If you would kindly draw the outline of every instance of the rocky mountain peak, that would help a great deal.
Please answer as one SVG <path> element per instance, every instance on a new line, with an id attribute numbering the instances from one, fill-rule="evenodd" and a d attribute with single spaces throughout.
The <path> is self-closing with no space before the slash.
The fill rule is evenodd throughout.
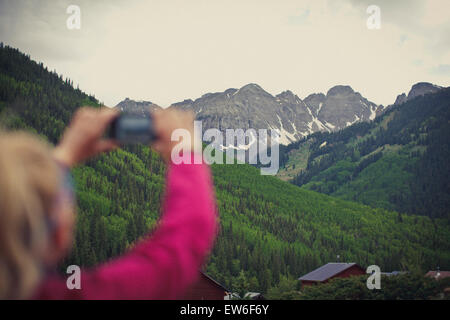
<path id="1" fill-rule="evenodd" d="M 297 103 L 301 101 L 298 96 L 293 93 L 292 91 L 288 90 L 286 90 L 275 96 L 278 98 L 278 99 L 288 103 Z"/>
<path id="2" fill-rule="evenodd" d="M 142 115 L 147 114 L 152 111 L 156 109 L 160 109 L 161 107 L 149 101 L 140 100 L 138 101 L 132 100 L 127 97 L 122 101 L 117 104 L 115 108 L 120 110 L 121 112 L 125 112 L 133 114 Z"/>
<path id="3" fill-rule="evenodd" d="M 240 88 L 236 93 L 236 94 L 243 93 L 262 94 L 268 94 L 263 88 L 258 85 L 254 83 L 250 83 Z"/>
<path id="4" fill-rule="evenodd" d="M 238 91 L 238 89 L 232 88 L 228 89 L 224 92 L 224 93 L 228 95 L 232 95 Z"/>
<path id="5" fill-rule="evenodd" d="M 248 90 L 246 89 L 253 90 L 259 90 L 264 91 L 264 89 L 257 84 L 255 83 L 250 83 L 246 85 L 245 85 L 240 89 L 243 90 Z"/>
<path id="6" fill-rule="evenodd" d="M 441 89 L 442 89 L 442 87 L 426 82 L 420 82 L 413 85 L 409 93 L 408 94 L 408 100 L 412 99 L 416 97 L 430 93 L 433 93 Z"/>
<path id="7" fill-rule="evenodd" d="M 321 107 L 325 101 L 326 100 L 326 96 L 322 93 L 315 93 L 308 95 L 304 100 L 304 102 L 308 105 L 310 109 L 314 114 L 316 117 Z"/>
<path id="8" fill-rule="evenodd" d="M 355 93 L 353 89 L 350 86 L 346 85 L 337 85 L 333 87 L 327 92 L 327 98 L 328 96 L 341 95 L 349 95 Z"/>
<path id="9" fill-rule="evenodd" d="M 412 86 L 408 94 L 403 93 L 397 96 L 396 100 L 393 105 L 398 105 L 406 102 L 419 96 L 426 95 L 424 94 L 434 93 L 442 89 L 442 87 L 428 82 L 418 82 Z"/>
<path id="10" fill-rule="evenodd" d="M 338 85 L 329 89 L 326 95 L 322 93 L 309 94 L 303 101 L 289 89 L 273 96 L 257 84 L 250 83 L 238 89 L 230 88 L 222 92 L 207 93 L 196 99 L 188 99 L 172 104 L 171 108 L 189 109 L 195 112 L 197 119 L 202 120 L 203 130 L 214 128 L 221 130 L 240 128 L 244 129 L 273 129 L 278 131 L 280 135 L 279 142 L 285 145 L 298 140 L 312 133 L 319 131 L 326 131 L 330 132 L 339 130 L 360 121 L 371 121 L 386 108 L 369 101 L 351 87 L 347 85 Z M 429 92 L 439 87 L 425 83 L 420 83 L 412 87 L 411 96 L 424 92 Z M 124 107 L 122 105 L 153 106 L 152 102 L 137 102 L 127 98 L 117 106 Z M 408 98 L 405 94 L 398 97 L 398 102 Z"/>
<path id="11" fill-rule="evenodd" d="M 405 93 L 401 93 L 403 94 L 398 95 L 394 104 L 397 105 L 405 103 L 407 101 L 407 97 Z"/>

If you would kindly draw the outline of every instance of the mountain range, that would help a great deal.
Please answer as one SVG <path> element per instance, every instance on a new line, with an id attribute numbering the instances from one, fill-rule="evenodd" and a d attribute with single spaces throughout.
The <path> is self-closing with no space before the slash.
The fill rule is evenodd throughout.
<path id="1" fill-rule="evenodd" d="M 257 128 L 276 129 L 280 134 L 279 142 L 284 145 L 280 150 L 280 168 L 278 177 L 309 189 L 374 206 L 397 211 L 441 217 L 448 217 L 447 204 L 450 200 L 448 194 L 443 191 L 446 187 L 445 177 L 448 171 L 445 167 L 448 158 L 445 126 L 447 99 L 443 98 L 436 102 L 434 95 L 440 92 L 449 92 L 446 88 L 426 82 L 420 82 L 413 85 L 408 93 L 401 93 L 392 105 L 385 107 L 369 101 L 349 86 L 338 85 L 333 87 L 326 93 L 311 94 L 303 100 L 289 90 L 273 96 L 256 84 L 249 84 L 239 89 L 229 89 L 223 92 L 208 93 L 197 99 L 175 103 L 169 107 L 195 111 L 197 120 L 202 120 L 204 129 L 217 128 L 223 131 L 230 128 Z M 160 107 L 150 102 L 136 102 L 128 98 L 117 105 L 122 110 L 141 114 Z M 434 120 L 443 118 L 444 123 Z M 425 139 L 434 135 L 435 139 Z"/>
<path id="2" fill-rule="evenodd" d="M 382 105 L 378 105 L 370 101 L 347 85 L 338 85 L 329 89 L 327 93 L 317 93 L 311 94 L 302 100 L 291 91 L 287 90 L 277 95 L 273 96 L 258 85 L 253 83 L 246 85 L 239 89 L 228 89 L 223 92 L 208 93 L 194 100 L 190 99 L 172 104 L 169 108 L 176 108 L 194 111 L 197 120 L 202 120 L 203 129 L 216 128 L 220 130 L 241 128 L 245 130 L 249 128 L 260 129 L 274 129 L 280 134 L 279 143 L 285 145 L 295 142 L 315 132 L 334 132 L 361 121 L 369 121 L 374 119 L 387 108 Z M 160 106 L 148 101 L 135 101 L 127 98 L 115 106 L 122 111 L 126 110 L 136 114 L 141 114 Z M 394 105 L 400 104 L 420 95 L 437 91 L 442 88 L 425 82 L 414 85 L 408 95 L 404 94 L 399 95 Z"/>
<path id="3" fill-rule="evenodd" d="M 152 111 L 156 109 L 162 109 L 159 106 L 151 102 L 141 100 L 137 101 L 131 100 L 127 97 L 126 99 L 120 102 L 115 108 L 119 109 L 120 111 L 125 112 L 132 114 L 139 115 L 143 115 L 143 116 L 148 114 Z"/>
<path id="4" fill-rule="evenodd" d="M 424 82 L 420 82 L 415 84 L 414 84 L 408 94 L 403 93 L 397 96 L 396 100 L 393 105 L 399 105 L 411 100 L 419 96 L 421 96 L 427 94 L 434 93 L 444 88 L 430 83 Z"/>

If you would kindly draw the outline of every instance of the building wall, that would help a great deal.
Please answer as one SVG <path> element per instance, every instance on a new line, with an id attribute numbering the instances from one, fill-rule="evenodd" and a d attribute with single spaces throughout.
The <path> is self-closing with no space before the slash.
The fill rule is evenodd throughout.
<path id="1" fill-rule="evenodd" d="M 362 269 L 356 265 L 355 265 L 341 273 L 327 280 L 327 281 L 334 278 L 347 278 L 351 276 L 355 276 L 362 275 L 366 274 L 365 270 Z"/>
<path id="2" fill-rule="evenodd" d="M 201 274 L 197 282 L 191 287 L 190 287 L 185 295 L 184 299 L 191 300 L 224 300 L 227 293 L 225 290 L 212 281 L 202 274 Z"/>

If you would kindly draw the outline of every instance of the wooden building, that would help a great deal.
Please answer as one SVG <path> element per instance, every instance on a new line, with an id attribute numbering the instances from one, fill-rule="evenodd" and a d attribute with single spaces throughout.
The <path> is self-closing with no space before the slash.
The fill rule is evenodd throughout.
<path id="1" fill-rule="evenodd" d="M 355 263 L 329 263 L 322 266 L 299 278 L 303 286 L 312 285 L 314 284 L 325 283 L 334 278 L 346 278 L 352 276 L 364 275 L 366 272 L 362 267 Z"/>
<path id="2" fill-rule="evenodd" d="M 184 299 L 189 300 L 224 300 L 231 292 L 222 285 L 203 272 L 200 272 L 200 275 L 196 283 L 188 289 L 186 295 L 185 293 Z"/>

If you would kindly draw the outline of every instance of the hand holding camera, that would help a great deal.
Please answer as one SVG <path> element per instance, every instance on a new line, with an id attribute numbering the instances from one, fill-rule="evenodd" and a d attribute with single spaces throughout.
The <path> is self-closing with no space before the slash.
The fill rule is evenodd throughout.
<path id="1" fill-rule="evenodd" d="M 157 110 L 146 116 L 138 116 L 120 112 L 107 108 L 97 108 L 83 107 L 76 112 L 69 126 L 66 130 L 61 141 L 54 151 L 54 158 L 66 165 L 71 167 L 83 161 L 100 153 L 110 151 L 120 145 L 140 143 L 148 145 L 152 144 L 153 148 L 160 153 L 165 161 L 169 161 L 173 146 L 179 142 L 171 141 L 171 135 L 174 130 L 179 128 L 188 130 L 192 135 L 194 116 L 192 112 L 171 109 L 167 110 Z"/>

